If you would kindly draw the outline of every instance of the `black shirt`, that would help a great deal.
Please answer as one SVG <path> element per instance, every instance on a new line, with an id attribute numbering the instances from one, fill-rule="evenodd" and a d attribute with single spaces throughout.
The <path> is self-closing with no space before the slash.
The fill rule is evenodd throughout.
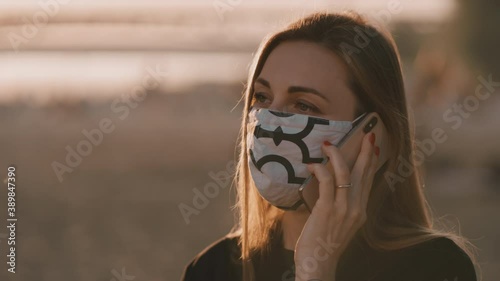
<path id="1" fill-rule="evenodd" d="M 355 239 L 344 252 L 337 267 L 336 281 L 472 281 L 476 281 L 475 269 L 468 255 L 451 240 L 445 237 L 441 237 L 399 250 L 391 251 L 377 251 L 372 249 L 365 243 Z M 240 281 L 242 272 L 241 261 L 239 257 L 238 236 L 225 236 L 212 244 L 202 251 L 186 266 L 181 281 Z M 273 239 L 270 254 L 263 256 L 257 256 L 252 259 L 254 266 L 257 281 L 294 281 L 294 252 L 283 247 L 281 238 Z"/>

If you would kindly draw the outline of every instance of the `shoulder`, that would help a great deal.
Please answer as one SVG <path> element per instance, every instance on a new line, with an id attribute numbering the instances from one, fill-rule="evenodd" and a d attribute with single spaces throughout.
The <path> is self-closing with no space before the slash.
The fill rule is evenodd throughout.
<path id="1" fill-rule="evenodd" d="M 414 276 L 416 277 L 408 280 L 445 281 L 476 281 L 476 275 L 474 267 L 471 259 L 465 251 L 449 238 L 445 237 L 439 237 L 408 248 L 403 250 L 405 258 L 403 264 L 402 269 L 408 273 L 413 272 L 407 277 Z"/>
<path id="2" fill-rule="evenodd" d="M 186 281 L 209 280 L 225 280 L 239 271 L 238 259 L 240 254 L 238 243 L 239 236 L 233 235 L 227 235 L 212 243 L 195 256 L 185 267 L 181 280 Z"/>

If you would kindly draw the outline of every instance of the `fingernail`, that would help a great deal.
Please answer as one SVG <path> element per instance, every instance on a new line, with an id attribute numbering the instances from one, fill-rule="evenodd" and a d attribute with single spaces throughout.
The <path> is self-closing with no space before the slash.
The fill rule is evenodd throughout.
<path id="1" fill-rule="evenodd" d="M 379 156 L 380 150 L 378 146 L 376 146 L 375 149 L 375 155 L 378 156 Z"/>
<path id="2" fill-rule="evenodd" d="M 369 139 L 370 142 L 373 146 L 375 142 L 375 134 L 372 132 L 369 138 Z"/>
<path id="3" fill-rule="evenodd" d="M 328 141 L 324 141 L 324 145 L 329 146 L 333 145 Z"/>

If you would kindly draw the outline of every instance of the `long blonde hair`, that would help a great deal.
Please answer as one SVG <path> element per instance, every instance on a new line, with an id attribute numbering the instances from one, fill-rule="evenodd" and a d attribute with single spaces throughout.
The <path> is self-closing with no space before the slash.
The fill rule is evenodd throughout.
<path id="1" fill-rule="evenodd" d="M 367 208 L 367 221 L 357 234 L 373 248 L 381 250 L 394 250 L 414 245 L 438 237 L 449 237 L 467 253 L 474 261 L 474 255 L 470 243 L 459 235 L 434 229 L 429 207 L 423 193 L 419 168 L 413 159 L 415 145 L 413 141 L 414 133 L 410 128 L 399 54 L 391 35 L 370 24 L 361 16 L 352 12 L 346 13 L 316 13 L 296 21 L 283 30 L 272 35 L 262 42 L 251 67 L 244 95 L 245 102 L 240 133 L 239 159 L 236 172 L 237 200 L 236 206 L 239 213 L 238 222 L 232 232 L 240 236 L 244 280 L 250 280 L 252 276 L 251 256 L 255 253 L 269 250 L 271 234 L 279 225 L 283 211 L 271 205 L 259 195 L 250 177 L 247 162 L 246 123 L 253 92 L 254 81 L 260 73 L 267 58 L 274 48 L 283 42 L 303 40 L 316 43 L 331 50 L 343 60 L 348 68 L 350 77 L 350 86 L 365 110 L 378 112 L 388 130 L 389 145 L 392 149 L 385 171 L 376 174 Z M 407 166 L 413 173 L 394 183 L 389 184 L 391 175 L 398 175 L 398 164 L 401 158 L 407 161 Z M 360 39 L 367 41 L 360 45 Z"/>

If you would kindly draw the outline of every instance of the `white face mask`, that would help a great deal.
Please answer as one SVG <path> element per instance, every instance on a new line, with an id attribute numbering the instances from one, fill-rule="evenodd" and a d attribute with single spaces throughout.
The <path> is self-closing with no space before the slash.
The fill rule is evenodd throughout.
<path id="1" fill-rule="evenodd" d="M 325 156 L 321 151 L 321 147 L 324 141 L 328 141 L 334 145 L 338 144 L 341 140 L 351 129 L 354 121 L 336 121 L 300 114 L 278 112 L 263 108 L 252 108 L 249 113 L 247 128 L 248 162 L 252 178 L 261 196 L 275 206 L 282 209 L 295 210 L 303 203 L 299 194 L 299 188 L 310 174 L 307 168 L 307 163 L 321 163 Z"/>

